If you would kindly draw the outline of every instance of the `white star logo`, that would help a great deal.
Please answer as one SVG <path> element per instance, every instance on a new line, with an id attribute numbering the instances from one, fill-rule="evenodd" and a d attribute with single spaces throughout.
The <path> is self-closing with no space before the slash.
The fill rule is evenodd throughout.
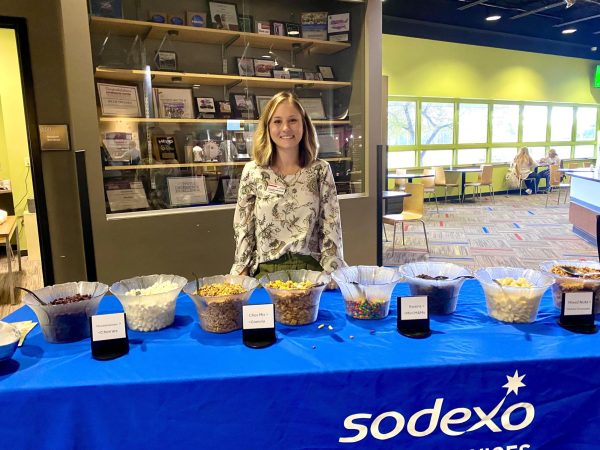
<path id="1" fill-rule="evenodd" d="M 515 370 L 513 377 L 506 375 L 508 382 L 501 387 L 508 388 L 507 397 L 512 391 L 518 396 L 518 389 L 526 386 L 522 381 L 526 374 L 519 376 L 518 370 Z"/>

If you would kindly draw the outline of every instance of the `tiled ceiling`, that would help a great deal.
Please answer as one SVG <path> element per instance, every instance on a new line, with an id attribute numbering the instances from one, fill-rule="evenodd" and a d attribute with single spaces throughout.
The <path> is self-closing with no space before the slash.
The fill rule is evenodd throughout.
<path id="1" fill-rule="evenodd" d="M 571 6 L 567 8 L 567 1 L 547 0 L 385 0 L 383 4 L 384 24 L 384 33 L 397 34 L 491 46 L 596 59 L 600 58 L 600 0 L 568 0 Z M 485 20 L 489 15 L 501 15 L 499 20 L 491 22 Z M 578 31 L 571 34 L 561 34 L 566 28 L 574 28 Z"/>

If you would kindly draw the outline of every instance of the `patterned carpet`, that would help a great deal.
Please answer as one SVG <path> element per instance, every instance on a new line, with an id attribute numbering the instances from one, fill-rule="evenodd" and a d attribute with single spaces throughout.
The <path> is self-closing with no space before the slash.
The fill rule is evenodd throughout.
<path id="1" fill-rule="evenodd" d="M 390 242 L 384 242 L 384 265 L 400 265 L 408 262 L 425 260 L 450 262 L 473 269 L 492 266 L 504 266 L 537 268 L 541 262 L 550 259 L 598 259 L 596 247 L 584 241 L 572 232 L 572 227 L 568 220 L 568 203 L 557 205 L 556 200 L 557 193 L 552 193 L 546 209 L 546 198 L 544 194 L 525 196 L 497 194 L 493 204 L 488 196 L 464 204 L 456 203 L 439 203 L 439 215 L 434 204 L 426 204 L 425 220 L 430 248 L 429 256 L 425 251 L 425 241 L 420 223 L 405 225 L 406 248 L 402 248 L 401 232 L 398 227 L 396 239 L 396 252 L 392 255 L 393 226 L 386 225 L 387 236 Z"/>

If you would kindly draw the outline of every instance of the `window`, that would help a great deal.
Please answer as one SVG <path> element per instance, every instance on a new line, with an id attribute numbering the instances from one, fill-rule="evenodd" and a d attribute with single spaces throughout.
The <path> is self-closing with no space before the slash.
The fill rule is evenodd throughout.
<path id="1" fill-rule="evenodd" d="M 390 101 L 388 104 L 388 145 L 415 145 L 416 114 L 416 102 L 412 101 Z"/>
<path id="2" fill-rule="evenodd" d="M 452 160 L 453 150 L 425 150 L 421 151 L 420 158 L 420 166 L 423 167 L 444 166 L 448 166 L 452 165 Z"/>
<path id="3" fill-rule="evenodd" d="M 576 141 L 596 140 L 596 132 L 597 110 L 595 107 L 577 107 L 577 120 Z"/>
<path id="4" fill-rule="evenodd" d="M 571 146 L 554 146 L 550 148 L 554 148 L 556 150 L 558 157 L 562 160 L 571 158 Z"/>
<path id="5" fill-rule="evenodd" d="M 530 156 L 536 161 L 538 161 L 543 158 L 545 157 L 546 151 L 546 147 L 540 146 L 530 146 L 528 148 Z"/>
<path id="6" fill-rule="evenodd" d="M 547 121 L 547 114 L 548 108 L 545 106 L 529 105 L 525 105 L 523 109 L 523 131 L 522 142 L 539 142 L 546 141 Z"/>
<path id="7" fill-rule="evenodd" d="M 595 146 L 593 145 L 579 145 L 575 146 L 574 158 L 593 158 L 594 156 L 594 152 Z"/>
<path id="8" fill-rule="evenodd" d="M 443 103 L 423 102 L 421 112 L 421 145 L 444 144 L 453 144 L 454 115 L 454 103 Z"/>
<path id="9" fill-rule="evenodd" d="M 481 148 L 477 149 L 461 149 L 457 151 L 457 165 L 477 164 L 481 164 L 486 162 L 487 153 L 485 148 Z"/>
<path id="10" fill-rule="evenodd" d="M 492 114 L 492 142 L 496 143 L 509 142 L 518 142 L 519 105 L 497 104 L 493 105 Z"/>
<path id="11" fill-rule="evenodd" d="M 388 152 L 388 169 L 394 169 L 398 168 L 411 167 L 415 166 L 415 151 L 396 151 L 394 152 Z"/>
<path id="12" fill-rule="evenodd" d="M 459 106 L 459 119 L 458 128 L 459 134 L 458 139 L 458 143 L 464 144 L 471 143 L 487 143 L 488 119 L 488 104 L 481 104 L 461 103 Z"/>
<path id="13" fill-rule="evenodd" d="M 551 141 L 571 141 L 572 137 L 573 119 L 573 107 L 563 107 L 553 106 L 551 112 Z"/>
<path id="14" fill-rule="evenodd" d="M 511 163 L 518 152 L 516 147 L 511 148 L 493 148 L 491 154 L 491 163 Z"/>

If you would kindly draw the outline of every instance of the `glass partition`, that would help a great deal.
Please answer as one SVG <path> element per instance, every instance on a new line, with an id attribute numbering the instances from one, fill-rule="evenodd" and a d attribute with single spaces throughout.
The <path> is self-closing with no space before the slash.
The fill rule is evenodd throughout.
<path id="1" fill-rule="evenodd" d="M 240 175 L 245 164 L 252 159 L 253 138 L 261 111 L 275 93 L 285 90 L 295 92 L 316 126 L 319 144 L 319 157 L 330 162 L 339 194 L 361 193 L 365 191 L 364 118 L 364 53 L 362 39 L 365 5 L 333 1 L 278 4 L 264 0 L 229 2 L 202 2 L 192 5 L 184 0 L 142 2 L 135 0 L 122 0 L 122 9 L 109 11 L 96 6 L 104 2 L 91 2 L 90 26 L 98 101 L 99 151 L 103 162 L 106 211 L 109 216 L 139 215 L 139 211 L 190 210 L 230 207 L 236 202 Z"/>

